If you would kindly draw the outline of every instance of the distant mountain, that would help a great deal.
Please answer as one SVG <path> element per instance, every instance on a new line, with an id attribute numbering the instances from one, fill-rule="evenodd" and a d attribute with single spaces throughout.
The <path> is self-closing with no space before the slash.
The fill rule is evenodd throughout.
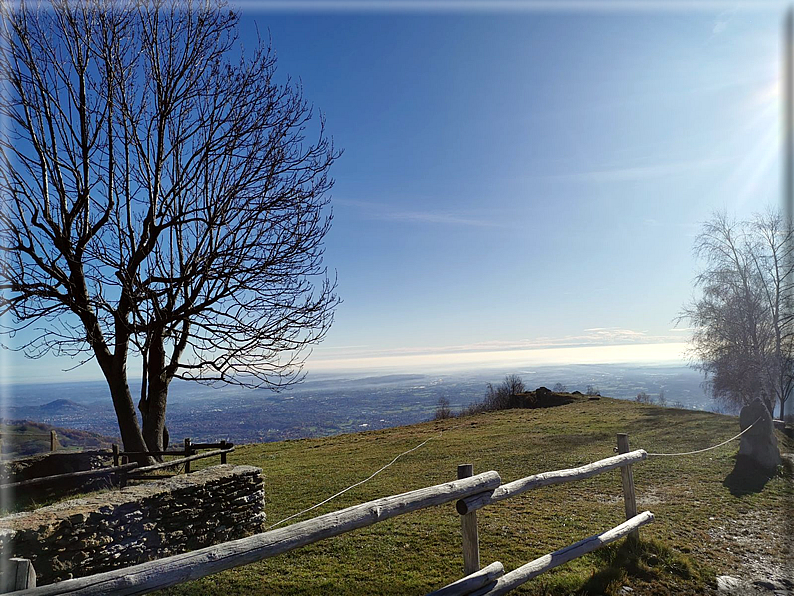
<path id="1" fill-rule="evenodd" d="M 46 414 L 59 414 L 70 413 L 76 411 L 83 411 L 88 410 L 86 406 L 68 399 L 57 399 L 46 404 L 39 406 L 39 409 Z"/>

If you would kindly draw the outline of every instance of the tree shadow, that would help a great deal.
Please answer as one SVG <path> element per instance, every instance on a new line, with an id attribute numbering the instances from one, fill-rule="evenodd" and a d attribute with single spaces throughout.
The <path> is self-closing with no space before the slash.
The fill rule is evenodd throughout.
<path id="1" fill-rule="evenodd" d="M 727 488 L 733 496 L 741 496 L 749 494 L 761 492 L 769 480 L 775 476 L 777 471 L 776 469 L 765 469 L 752 459 L 744 455 L 737 455 L 733 469 L 724 480 L 723 485 Z"/>

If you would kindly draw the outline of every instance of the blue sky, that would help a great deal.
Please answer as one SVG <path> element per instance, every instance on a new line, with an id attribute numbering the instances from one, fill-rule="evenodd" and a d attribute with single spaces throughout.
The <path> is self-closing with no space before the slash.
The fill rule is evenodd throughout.
<path id="1" fill-rule="evenodd" d="M 675 316 L 690 297 L 697 266 L 690 249 L 699 224 L 718 208 L 742 218 L 780 199 L 779 79 L 782 10 L 774 5 L 703 3 L 696 9 L 671 10 L 660 4 L 593 3 L 593 10 L 575 10 L 584 3 L 561 3 L 561 10 L 525 10 L 549 5 L 508 3 L 506 12 L 473 3 L 474 9 L 445 9 L 443 4 L 418 4 L 406 10 L 383 10 L 383 5 L 331 3 L 319 13 L 317 3 L 243 4 L 243 41 L 251 40 L 256 29 L 272 38 L 281 74 L 301 79 L 306 97 L 326 115 L 327 129 L 344 153 L 334 167 L 334 225 L 326 240 L 326 265 L 337 272 L 342 300 L 332 330 L 308 362 L 308 370 L 509 362 L 523 358 L 504 349 L 589 346 L 579 350 L 522 352 L 528 362 L 534 357 L 560 362 L 679 360 L 687 332 L 673 329 Z M 66 362 L 28 363 L 7 354 L 7 366 L 27 376 L 68 366 Z M 592 346 L 654 344 L 656 348 L 594 350 Z M 93 364 L 69 378 L 98 376 Z"/>

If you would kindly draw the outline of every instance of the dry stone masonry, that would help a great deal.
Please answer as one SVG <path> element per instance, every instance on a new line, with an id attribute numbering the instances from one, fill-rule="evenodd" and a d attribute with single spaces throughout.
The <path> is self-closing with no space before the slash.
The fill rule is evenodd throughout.
<path id="1" fill-rule="evenodd" d="M 0 556 L 29 558 L 33 563 L 40 585 L 128 566 L 261 532 L 264 528 L 264 485 L 260 469 L 252 466 L 219 465 L 192 473 L 136 486 L 102 492 L 83 498 L 66 501 L 33 511 L 15 514 L 0 519 Z"/>

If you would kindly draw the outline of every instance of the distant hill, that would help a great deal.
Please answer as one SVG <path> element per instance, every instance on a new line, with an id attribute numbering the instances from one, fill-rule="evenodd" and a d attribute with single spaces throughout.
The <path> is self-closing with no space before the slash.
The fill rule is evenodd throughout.
<path id="1" fill-rule="evenodd" d="M 113 442 L 118 442 L 118 439 L 87 431 L 63 428 L 28 420 L 8 420 L 0 419 L 0 436 L 2 436 L 2 452 L 4 458 L 25 456 L 50 451 L 50 431 L 55 430 L 60 449 L 100 449 L 109 448 Z M 85 410 L 86 408 L 68 400 L 57 400 L 43 407 L 60 402 L 66 402 Z M 61 404 L 53 407 L 72 407 Z"/>
<path id="2" fill-rule="evenodd" d="M 61 414 L 87 410 L 86 406 L 68 399 L 58 399 L 38 407 L 41 411 L 51 415 L 56 414 Z"/>

